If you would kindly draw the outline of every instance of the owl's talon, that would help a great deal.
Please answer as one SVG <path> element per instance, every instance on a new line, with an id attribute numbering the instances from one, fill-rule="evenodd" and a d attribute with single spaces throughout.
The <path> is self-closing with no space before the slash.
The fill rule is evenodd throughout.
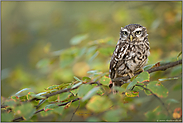
<path id="1" fill-rule="evenodd" d="M 130 77 L 131 78 L 135 75 L 132 73 L 128 73 L 128 74 Z"/>
<path id="2" fill-rule="evenodd" d="M 115 85 L 114 81 L 113 83 L 112 90 L 113 94 L 116 94 L 116 90 L 114 89 Z"/>
<path id="3" fill-rule="evenodd" d="M 142 72 L 144 72 L 144 70 L 145 69 L 141 68 L 134 73 L 138 74 Z"/>

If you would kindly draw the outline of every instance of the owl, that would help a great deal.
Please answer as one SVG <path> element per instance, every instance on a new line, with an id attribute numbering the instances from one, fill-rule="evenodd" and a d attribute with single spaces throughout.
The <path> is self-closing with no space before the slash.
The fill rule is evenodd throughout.
<path id="1" fill-rule="evenodd" d="M 148 39 L 147 29 L 139 24 L 129 24 L 123 28 L 121 27 L 120 33 L 120 37 L 114 51 L 110 61 L 109 77 L 112 79 L 119 77 L 123 77 L 128 75 L 131 77 L 133 77 L 135 73 L 141 72 L 143 71 L 142 67 L 143 68 L 147 62 L 149 54 L 150 54 L 149 49 L 150 49 Z M 113 82 L 113 86 L 120 86 L 125 82 L 123 81 L 119 82 Z"/>

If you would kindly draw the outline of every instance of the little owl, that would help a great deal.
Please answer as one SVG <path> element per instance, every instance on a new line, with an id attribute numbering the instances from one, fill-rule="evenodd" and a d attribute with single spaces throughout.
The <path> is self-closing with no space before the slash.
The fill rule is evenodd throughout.
<path id="1" fill-rule="evenodd" d="M 109 73 L 109 77 L 112 79 L 119 77 L 123 77 L 128 75 L 131 77 L 133 77 L 135 73 L 137 73 L 143 71 L 143 69 L 142 69 L 147 62 L 147 58 L 149 55 L 150 54 L 149 49 L 150 49 L 148 40 L 148 36 L 146 28 L 138 24 L 129 24 L 123 28 L 121 27 L 120 33 L 120 37 L 113 53 L 112 57 L 111 57 Z M 121 86 L 122 84 L 122 82 L 113 82 L 113 86 Z"/>

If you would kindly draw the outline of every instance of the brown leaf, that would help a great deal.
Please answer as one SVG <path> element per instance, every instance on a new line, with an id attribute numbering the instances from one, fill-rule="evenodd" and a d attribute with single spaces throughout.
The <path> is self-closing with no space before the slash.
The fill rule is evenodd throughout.
<path id="1" fill-rule="evenodd" d="M 177 119 L 181 118 L 182 114 L 182 112 L 181 108 L 176 108 L 174 109 L 173 118 Z"/>
<path id="2" fill-rule="evenodd" d="M 160 62 L 157 63 L 150 68 L 151 69 L 152 68 L 159 67 L 160 66 Z"/>
<path id="3" fill-rule="evenodd" d="M 71 102 L 67 104 L 64 108 L 65 109 L 69 108 L 72 102 L 71 100 Z"/>

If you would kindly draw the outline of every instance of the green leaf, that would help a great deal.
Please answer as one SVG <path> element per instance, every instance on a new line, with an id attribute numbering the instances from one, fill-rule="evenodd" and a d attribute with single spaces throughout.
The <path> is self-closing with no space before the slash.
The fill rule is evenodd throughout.
<path id="1" fill-rule="evenodd" d="M 78 92 L 78 97 L 83 97 L 94 87 L 91 85 L 87 84 L 83 84 L 79 87 Z"/>
<path id="2" fill-rule="evenodd" d="M 134 97 L 138 96 L 139 98 L 139 92 L 133 91 L 129 91 L 124 94 L 128 97 Z"/>
<path id="3" fill-rule="evenodd" d="M 39 96 L 47 94 L 49 92 L 43 92 L 36 94 L 36 96 Z"/>
<path id="4" fill-rule="evenodd" d="M 46 105 L 44 108 L 44 111 L 52 110 L 57 107 L 59 106 L 56 104 L 48 104 L 50 105 Z"/>
<path id="5" fill-rule="evenodd" d="M 20 97 L 19 96 L 19 101 L 23 101 L 21 102 L 27 101 L 27 95 L 25 95 Z"/>
<path id="6" fill-rule="evenodd" d="M 92 81 L 91 80 L 91 78 L 87 77 L 83 77 L 82 80 L 88 82 Z"/>
<path id="7" fill-rule="evenodd" d="M 25 120 L 29 120 L 34 114 L 36 110 L 33 104 L 31 103 L 24 103 L 26 104 L 22 104 L 21 106 L 14 107 L 16 108 L 14 109 L 16 114 L 20 115 L 20 116 L 24 117 Z"/>
<path id="8" fill-rule="evenodd" d="M 166 103 L 180 103 L 180 102 L 174 99 L 170 99 L 166 100 Z"/>
<path id="9" fill-rule="evenodd" d="M 71 90 L 71 93 L 75 95 L 73 96 L 76 96 L 78 92 L 78 89 Z"/>
<path id="10" fill-rule="evenodd" d="M 59 94 L 59 100 L 57 101 L 62 101 L 67 99 L 67 97 L 68 99 L 71 94 L 70 92 L 64 92 L 66 93 Z"/>
<path id="11" fill-rule="evenodd" d="M 149 69 L 156 64 L 151 64 L 149 65 L 148 65 L 144 67 L 144 71 L 148 70 Z"/>
<path id="12" fill-rule="evenodd" d="M 15 94 L 14 95 L 14 96 L 18 96 L 19 97 L 27 95 L 31 90 L 31 88 L 25 88 L 19 91 Z"/>
<path id="13" fill-rule="evenodd" d="M 52 90 L 59 87 L 59 85 L 51 85 L 53 86 L 49 86 L 46 90 Z"/>
<path id="14" fill-rule="evenodd" d="M 62 115 L 64 110 L 64 106 L 59 106 L 59 107 L 54 109 L 53 111 L 59 114 L 60 115 Z"/>
<path id="15" fill-rule="evenodd" d="M 49 92 L 43 92 L 36 94 L 28 92 L 30 93 L 27 95 L 28 96 L 30 94 L 30 96 L 40 99 L 45 99 L 46 97 L 42 95 L 48 94 L 47 93 Z"/>
<path id="16" fill-rule="evenodd" d="M 116 90 L 119 92 L 125 92 L 127 90 L 123 87 L 115 86 L 113 87 L 115 91 Z"/>
<path id="17" fill-rule="evenodd" d="M 80 42 L 84 40 L 89 37 L 88 36 L 87 34 L 83 34 L 85 35 L 80 35 L 74 36 L 70 41 L 71 46 L 72 45 L 76 45 L 80 43 L 82 43 Z"/>
<path id="18" fill-rule="evenodd" d="M 87 102 L 86 108 L 94 112 L 102 112 L 108 109 L 112 106 L 112 102 L 107 98 L 109 97 L 96 95 L 92 97 L 88 103 Z"/>
<path id="19" fill-rule="evenodd" d="M 90 98 L 97 93 L 97 91 L 101 88 L 99 87 L 95 87 L 89 91 L 82 99 L 82 101 L 84 101 Z"/>
<path id="20" fill-rule="evenodd" d="M 104 93 L 104 89 L 105 88 L 101 89 L 102 88 L 101 86 L 97 92 L 98 95 L 103 95 Z M 93 86 L 94 86 L 94 85 L 93 84 Z"/>
<path id="21" fill-rule="evenodd" d="M 108 83 L 112 80 L 108 77 L 104 76 L 100 79 L 100 83 L 107 86 L 110 84 Z"/>
<path id="22" fill-rule="evenodd" d="M 129 84 L 130 83 L 124 83 L 121 87 L 126 89 Z"/>
<path id="23" fill-rule="evenodd" d="M 115 110 L 112 110 L 108 111 L 103 115 L 103 119 L 108 122 L 118 122 L 123 118 L 127 116 L 127 115 L 126 111 L 119 109 Z"/>
<path id="24" fill-rule="evenodd" d="M 78 83 L 73 86 L 72 87 L 71 89 L 78 87 L 83 83 L 81 82 Z"/>
<path id="25" fill-rule="evenodd" d="M 9 112 L 11 113 L 2 113 L 1 116 L 1 122 L 10 122 L 14 119 L 13 114 L 13 112 Z"/>
<path id="26" fill-rule="evenodd" d="M 50 96 L 47 100 L 49 101 L 47 102 L 52 102 L 57 100 L 58 99 L 58 95 L 53 95 L 55 96 Z"/>
<path id="27" fill-rule="evenodd" d="M 152 93 L 148 90 L 144 89 L 145 94 L 148 95 L 152 95 Z"/>
<path id="28" fill-rule="evenodd" d="M 157 79 L 162 82 L 163 81 L 175 80 L 179 78 L 177 77 L 174 77 L 170 78 L 165 78 Z"/>
<path id="29" fill-rule="evenodd" d="M 143 88 L 139 86 L 135 86 L 133 90 L 134 91 L 139 91 L 143 90 Z M 139 84 L 140 84 L 140 83 L 139 82 Z"/>
<path id="30" fill-rule="evenodd" d="M 151 82 L 147 84 L 147 88 L 149 89 L 155 94 L 160 97 L 167 97 L 168 93 L 168 91 L 162 84 L 157 81 L 151 81 Z"/>
<path id="31" fill-rule="evenodd" d="M 10 107 L 14 107 L 15 103 L 16 104 L 15 100 L 11 99 L 7 100 L 6 100 L 4 104 L 5 105 L 6 105 Z"/>
<path id="32" fill-rule="evenodd" d="M 97 70 L 93 70 L 86 72 L 90 74 L 94 74 L 97 75 L 102 73 Z"/>
<path id="33" fill-rule="evenodd" d="M 37 68 L 44 68 L 49 66 L 50 62 L 50 60 L 48 59 L 43 59 L 39 61 L 36 65 Z"/>
<path id="34" fill-rule="evenodd" d="M 68 83 L 63 83 L 59 85 L 58 88 L 62 89 L 65 88 L 71 84 Z"/>
<path id="35" fill-rule="evenodd" d="M 49 116 L 47 115 L 53 114 L 53 110 L 47 110 L 49 111 L 44 111 L 40 112 L 41 116 L 44 117 Z"/>
<path id="36" fill-rule="evenodd" d="M 145 71 L 141 73 L 134 79 L 133 80 L 127 87 L 127 89 L 130 89 L 131 88 L 138 83 L 141 83 L 145 81 L 149 81 L 150 76 L 148 72 Z"/>
<path id="37" fill-rule="evenodd" d="M 81 80 L 75 76 L 74 77 L 77 81 L 82 82 L 82 80 Z"/>
<path id="38" fill-rule="evenodd" d="M 13 96 L 15 95 L 11 96 L 11 99 L 15 100 L 19 100 L 19 97 L 17 96 Z"/>

